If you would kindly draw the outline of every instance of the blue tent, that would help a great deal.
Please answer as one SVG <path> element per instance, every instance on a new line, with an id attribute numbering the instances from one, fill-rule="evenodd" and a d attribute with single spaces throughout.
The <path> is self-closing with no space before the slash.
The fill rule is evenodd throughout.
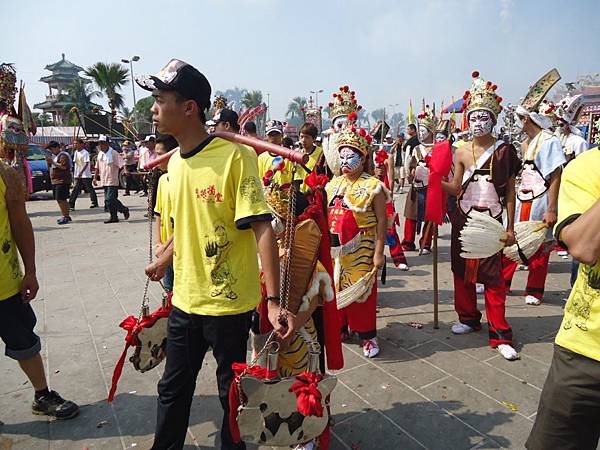
<path id="1" fill-rule="evenodd" d="M 456 101 L 443 110 L 443 113 L 451 113 L 453 112 L 458 113 L 462 112 L 462 107 L 465 102 L 464 98 L 460 98 L 460 99 Z"/>

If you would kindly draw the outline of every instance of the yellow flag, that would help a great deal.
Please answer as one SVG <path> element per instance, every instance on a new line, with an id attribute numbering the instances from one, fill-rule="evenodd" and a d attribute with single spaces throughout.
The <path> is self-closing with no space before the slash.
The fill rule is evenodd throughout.
<path id="1" fill-rule="evenodd" d="M 412 100 L 410 98 L 409 103 L 408 122 L 410 124 L 416 124 L 413 108 L 412 104 Z"/>

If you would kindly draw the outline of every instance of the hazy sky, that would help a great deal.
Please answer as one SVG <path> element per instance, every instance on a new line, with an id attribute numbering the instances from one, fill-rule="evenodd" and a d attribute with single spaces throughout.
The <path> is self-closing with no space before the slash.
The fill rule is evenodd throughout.
<path id="1" fill-rule="evenodd" d="M 172 57 L 180 58 L 194 65 L 207 76 L 215 91 L 235 87 L 262 90 L 263 94 L 270 93 L 272 118 L 283 118 L 288 103 L 294 96 L 308 96 L 310 90 L 325 89 L 318 102 L 326 103 L 336 88 L 346 83 L 356 91 L 359 102 L 369 111 L 386 105 L 401 104 L 395 110 L 406 113 L 410 97 L 416 107 L 424 96 L 428 102 L 449 102 L 451 96 L 460 97 L 470 83 L 470 74 L 475 69 L 498 85 L 498 93 L 508 102 L 523 96 L 531 83 L 552 67 L 558 67 L 564 81 L 573 81 L 578 75 L 600 72 L 600 0 L 415 0 L 411 1 L 357 0 L 231 0 L 103 1 L 29 0 L 13 3 L 12 17 L 4 17 L 0 60 L 15 63 L 19 76 L 26 82 L 29 104 L 43 101 L 48 87 L 37 80 L 46 74 L 44 66 L 59 60 L 62 52 L 72 62 L 86 68 L 97 61 L 114 62 L 137 54 L 142 58 L 134 67 L 135 73 L 155 73 Z M 124 89 L 127 105 L 131 104 L 131 88 L 130 84 Z M 137 99 L 145 94 L 137 87 Z"/>

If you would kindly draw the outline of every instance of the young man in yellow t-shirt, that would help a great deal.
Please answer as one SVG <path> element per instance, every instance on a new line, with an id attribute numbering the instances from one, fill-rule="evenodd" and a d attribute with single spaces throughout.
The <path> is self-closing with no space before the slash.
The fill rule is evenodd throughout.
<path id="1" fill-rule="evenodd" d="M 171 218 L 171 202 L 169 194 L 169 186 L 168 161 L 164 160 L 158 167 L 163 172 L 158 181 L 156 196 L 156 204 L 154 209 L 154 213 L 156 217 L 155 227 L 155 254 L 157 257 L 161 255 L 173 234 L 173 226 Z M 162 156 L 177 147 L 177 141 L 171 135 L 158 135 L 156 139 L 156 148 L 157 157 Z M 165 290 L 169 292 L 173 290 L 173 284 L 174 274 L 172 265 L 169 265 L 166 270 L 162 281 Z"/>
<path id="2" fill-rule="evenodd" d="M 309 156 L 309 160 L 304 166 L 311 171 L 316 171 L 318 175 L 327 174 L 327 168 L 322 148 L 316 145 L 316 141 L 318 134 L 318 129 L 314 124 L 306 122 L 300 129 L 300 141 L 303 152 Z M 299 164 L 293 180 L 302 182 L 311 173 L 302 168 Z M 305 193 L 309 188 L 303 183 L 300 188 Z"/>
<path id="3" fill-rule="evenodd" d="M 169 317 L 165 367 L 158 389 L 157 424 L 153 449 L 183 448 L 196 379 L 208 348 L 212 347 L 217 364 L 217 379 L 220 400 L 224 411 L 221 433 L 221 449 L 245 449 L 245 444 L 233 442 L 229 426 L 229 390 L 233 379 L 232 362 L 245 362 L 251 316 L 261 297 L 257 251 L 260 257 L 265 278 L 268 300 L 269 318 L 277 334 L 285 339 L 292 334 L 296 326 L 294 316 L 279 309 L 279 266 L 274 234 L 270 224 L 271 216 L 263 196 L 258 174 L 257 159 L 246 147 L 206 134 L 204 112 L 210 105 L 211 88 L 207 79 L 196 69 L 183 61 L 171 60 L 157 76 L 137 78 L 138 85 L 152 92 L 155 102 L 152 108 L 153 120 L 160 132 L 174 136 L 179 144 L 179 151 L 172 156 L 168 165 L 171 211 L 174 227 L 172 241 L 157 260 L 146 268 L 146 273 L 155 281 L 161 280 L 167 267 L 172 261 L 175 274 L 172 303 L 173 309 Z"/>
<path id="4" fill-rule="evenodd" d="M 558 220 L 555 230 L 555 238 L 580 264 L 578 275 L 566 305 L 563 321 L 556 337 L 553 359 L 541 396 L 535 423 L 526 445 L 529 450 L 561 449 L 596 450 L 600 436 L 600 175 L 600 150 L 596 148 L 585 152 L 566 166 L 562 176 L 558 200 Z"/>
<path id="5" fill-rule="evenodd" d="M 283 138 L 283 122 L 276 120 L 272 120 L 266 123 L 266 137 L 268 142 L 277 145 L 281 146 Z M 272 154 L 268 152 L 263 152 L 258 157 L 258 168 L 259 176 L 261 180 L 271 171 L 274 171 L 273 162 L 277 162 L 282 158 L 277 155 Z M 272 182 L 281 186 L 291 184 L 293 178 L 292 169 L 292 165 L 289 160 L 284 160 L 284 167 L 273 175 Z"/>
<path id="6" fill-rule="evenodd" d="M 40 353 L 41 347 L 40 339 L 35 333 L 36 317 L 30 303 L 36 296 L 39 288 L 36 275 L 35 254 L 35 243 L 32 226 L 25 207 L 25 196 L 20 175 L 12 168 L 0 160 L 0 240 L 2 247 L 0 254 L 0 337 L 5 344 L 7 356 L 17 361 L 23 371 L 27 376 L 35 390 L 32 412 L 39 415 L 47 415 L 60 419 L 70 419 L 78 414 L 79 408 L 75 403 L 63 399 L 57 392 L 49 390 Z M 20 254 L 25 270 L 23 275 L 19 261 Z"/>

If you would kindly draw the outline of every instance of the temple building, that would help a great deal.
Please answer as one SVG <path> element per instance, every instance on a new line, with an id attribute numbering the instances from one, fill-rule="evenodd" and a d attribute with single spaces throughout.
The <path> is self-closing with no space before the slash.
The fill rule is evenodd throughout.
<path id="1" fill-rule="evenodd" d="M 52 74 L 41 78 L 40 81 L 48 84 L 49 88 L 49 95 L 47 95 L 45 101 L 34 105 L 34 109 L 41 109 L 45 113 L 51 114 L 55 125 L 64 125 L 65 121 L 68 116 L 68 111 L 64 110 L 72 103 L 68 96 L 68 88 L 74 80 L 80 79 L 90 83 L 91 81 L 79 76 L 79 72 L 85 71 L 82 67 L 76 65 L 65 59 L 65 55 L 63 52 L 62 59 L 55 63 L 46 66 L 45 69 L 51 71 Z"/>

